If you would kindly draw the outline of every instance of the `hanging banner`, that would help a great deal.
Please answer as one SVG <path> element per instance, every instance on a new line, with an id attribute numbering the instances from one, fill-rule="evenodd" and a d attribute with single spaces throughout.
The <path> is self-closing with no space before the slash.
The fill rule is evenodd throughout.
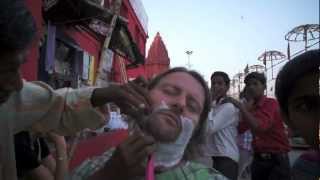
<path id="1" fill-rule="evenodd" d="M 95 75 L 95 58 L 94 56 L 90 56 L 90 60 L 89 73 L 89 79 L 88 83 L 91 85 L 94 85 Z"/>
<path id="2" fill-rule="evenodd" d="M 98 67 L 98 73 L 96 79 L 96 86 L 100 87 L 104 87 L 108 85 L 109 83 L 109 77 L 108 77 L 111 72 L 113 64 L 114 55 L 113 51 L 112 51 L 108 49 L 106 55 L 104 59 L 101 59 L 102 62 L 100 62 L 100 67 Z"/>
<path id="3" fill-rule="evenodd" d="M 82 75 L 82 79 L 87 80 L 89 79 L 89 74 L 90 62 L 90 58 L 88 53 L 86 52 L 84 52 L 83 55 L 83 62 Z"/>

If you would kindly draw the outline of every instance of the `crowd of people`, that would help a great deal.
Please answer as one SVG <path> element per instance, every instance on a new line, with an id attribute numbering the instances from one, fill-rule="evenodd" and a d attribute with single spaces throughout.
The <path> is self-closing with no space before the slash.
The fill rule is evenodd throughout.
<path id="1" fill-rule="evenodd" d="M 107 87 L 101 88 L 94 87 L 77 89 L 65 88 L 55 90 L 43 82 L 30 82 L 23 80 L 20 70 L 31 43 L 35 40 L 36 28 L 32 16 L 21 0 L 1 0 L 0 5 L 0 138 L 0 179 L 7 180 L 24 179 L 47 180 L 53 179 L 57 180 L 68 179 L 73 180 L 88 179 L 97 180 L 101 179 L 124 180 L 205 180 L 218 179 L 287 180 L 316 179 L 320 177 L 319 125 L 320 117 L 320 50 L 310 50 L 287 62 L 277 76 L 275 88 L 276 99 L 264 95 L 267 82 L 264 73 L 254 72 L 247 74 L 244 80 L 245 87 L 239 97 L 233 98 L 228 96 L 230 81 L 228 74 L 221 71 L 212 72 L 210 89 L 204 79 L 198 72 L 181 67 L 172 68 L 158 75 L 149 81 L 140 78 L 123 85 L 111 84 Z M 73 167 L 69 165 L 73 158 L 69 152 L 70 148 L 65 137 L 73 135 L 85 129 L 95 129 L 103 127 L 113 113 L 107 103 L 120 109 L 124 117 L 121 123 L 126 134 L 120 138 L 109 138 L 109 146 L 100 147 L 100 153 L 86 158 Z M 310 150 L 301 156 L 290 166 L 288 154 L 291 149 L 288 137 L 288 129 L 298 132 L 310 146 Z M 106 129 L 105 136 L 117 135 L 117 130 Z M 118 115 L 112 121 L 120 119 Z"/>

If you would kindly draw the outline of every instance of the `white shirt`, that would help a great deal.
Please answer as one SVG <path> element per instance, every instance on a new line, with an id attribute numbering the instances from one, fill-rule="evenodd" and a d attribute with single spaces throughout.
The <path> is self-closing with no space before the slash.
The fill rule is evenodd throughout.
<path id="1" fill-rule="evenodd" d="M 54 90 L 45 83 L 37 82 L 32 83 L 28 82 L 24 82 L 24 88 L 19 92 L 15 92 L 9 97 L 8 101 L 0 105 L 0 180 L 16 180 L 16 169 L 15 158 L 14 141 L 13 137 L 15 133 L 30 128 L 35 123 L 39 124 L 44 132 L 51 130 L 61 135 L 69 135 L 77 132 L 85 128 L 97 128 L 104 125 L 105 119 L 104 115 L 96 108 L 92 107 L 90 99 L 94 88 L 79 89 L 75 90 L 68 88 Z"/>
<path id="2" fill-rule="evenodd" d="M 213 106 L 208 116 L 207 123 L 207 137 L 205 145 L 203 147 L 203 153 L 207 156 L 219 156 L 228 157 L 237 162 L 238 162 L 239 158 L 239 152 L 237 144 L 237 135 L 238 133 L 237 128 L 239 120 L 239 111 L 233 104 L 229 103 L 220 104 L 216 104 L 213 101 Z"/>

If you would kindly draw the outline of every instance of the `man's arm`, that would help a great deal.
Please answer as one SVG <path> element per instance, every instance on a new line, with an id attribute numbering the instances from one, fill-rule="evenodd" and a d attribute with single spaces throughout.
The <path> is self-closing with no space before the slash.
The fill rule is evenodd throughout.
<path id="1" fill-rule="evenodd" d="M 118 85 L 111 85 L 105 88 L 88 88 L 76 89 L 66 88 L 54 90 L 45 83 L 37 82 L 32 83 L 26 82 L 24 87 L 19 96 L 19 102 L 15 110 L 17 115 L 13 121 L 18 121 L 15 123 L 15 132 L 18 132 L 29 127 L 35 123 L 38 128 L 45 132 L 52 130 L 61 135 L 71 135 L 86 128 L 97 129 L 105 124 L 105 115 L 98 107 L 103 107 L 107 102 L 112 102 L 116 104 L 120 107 L 122 112 L 136 119 L 148 111 L 149 103 L 147 91 L 135 84 L 131 83 L 122 86 Z"/>
<path id="2" fill-rule="evenodd" d="M 53 174 L 54 174 L 56 167 L 56 163 L 54 158 L 51 154 L 49 155 L 45 158 L 41 160 L 41 164 L 45 167 Z"/>
<path id="3" fill-rule="evenodd" d="M 50 171 L 49 169 L 42 165 L 39 166 L 35 169 L 34 169 L 27 174 L 27 178 L 29 178 L 33 180 L 54 180 L 54 176 L 53 175 Z"/>
<path id="4" fill-rule="evenodd" d="M 259 130 L 260 132 L 259 123 L 258 119 L 256 119 L 252 113 L 248 111 L 248 109 L 244 106 L 242 105 L 238 107 L 240 111 L 242 120 L 244 120 L 253 132 L 254 133 L 258 132 Z"/>
<path id="5" fill-rule="evenodd" d="M 67 147 L 66 142 L 63 136 L 60 136 L 54 133 L 48 133 L 49 137 L 53 142 L 55 146 L 55 161 L 54 159 L 55 168 L 53 172 L 55 179 L 56 180 L 64 180 L 68 172 L 68 162 L 67 151 Z"/>
<path id="6" fill-rule="evenodd" d="M 238 107 L 241 113 L 242 120 L 244 120 L 248 125 L 253 132 L 254 133 L 262 133 L 269 130 L 272 127 L 273 123 L 273 117 L 274 111 L 272 107 L 273 106 L 267 106 L 263 108 L 259 109 L 254 113 L 253 113 L 249 110 L 252 109 L 253 105 L 253 101 L 245 102 L 247 103 L 242 103 L 232 98 L 228 98 L 227 102 L 228 101 L 232 103 L 237 107 Z"/>

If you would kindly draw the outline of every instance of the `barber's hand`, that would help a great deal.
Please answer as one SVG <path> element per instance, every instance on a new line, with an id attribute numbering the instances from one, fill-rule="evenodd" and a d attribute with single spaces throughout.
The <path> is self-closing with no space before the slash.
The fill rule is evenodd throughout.
<path id="1" fill-rule="evenodd" d="M 247 110 L 251 111 L 254 107 L 254 99 L 250 99 L 244 102 L 244 106 L 245 106 Z"/>
<path id="2" fill-rule="evenodd" d="M 97 88 L 93 93 L 92 98 L 92 102 L 93 106 L 100 106 L 108 102 L 112 102 L 116 104 L 121 110 L 125 114 L 130 116 L 135 119 L 142 119 L 142 115 L 150 113 L 150 107 L 151 107 L 150 103 L 148 90 L 136 82 L 128 82 L 127 84 L 121 85 L 117 85 L 113 84 L 105 88 Z"/>
<path id="3" fill-rule="evenodd" d="M 231 97 L 227 97 L 221 102 L 224 103 L 231 103 L 235 106 L 240 109 L 243 107 L 243 104 L 239 101 Z"/>
<path id="4" fill-rule="evenodd" d="M 147 158 L 155 149 L 155 143 L 154 139 L 139 132 L 135 132 L 123 143 L 117 148 L 111 159 L 107 162 L 105 167 L 109 173 L 110 177 L 114 177 L 118 180 L 126 180 L 132 179 L 137 176 L 144 176 L 145 171 L 145 167 L 143 166 L 143 162 L 146 162 Z"/>
<path id="5" fill-rule="evenodd" d="M 251 98 L 248 102 L 248 100 L 242 103 L 239 101 L 231 97 L 228 97 L 224 99 L 222 103 L 229 103 L 227 102 L 231 103 L 239 109 L 241 110 L 245 109 L 247 110 L 251 110 L 253 108 L 254 104 L 253 98 L 252 100 Z"/>

